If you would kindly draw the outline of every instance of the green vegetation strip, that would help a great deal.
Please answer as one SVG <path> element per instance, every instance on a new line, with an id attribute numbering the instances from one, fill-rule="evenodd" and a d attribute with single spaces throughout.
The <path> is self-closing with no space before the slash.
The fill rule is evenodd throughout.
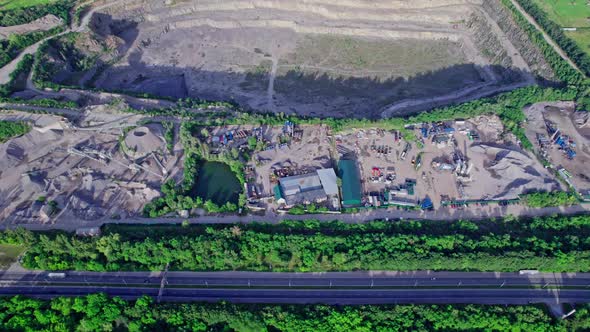
<path id="1" fill-rule="evenodd" d="M 520 195 L 521 201 L 526 205 L 530 207 L 537 208 L 549 207 L 554 206 L 569 206 L 579 204 L 581 203 L 580 198 L 573 192 L 569 192 L 555 191 L 553 192 L 537 192 Z"/>
<path id="2" fill-rule="evenodd" d="M 31 128 L 27 123 L 19 121 L 19 122 L 4 121 L 0 121 L 0 143 L 3 143 L 12 138 L 18 136 L 25 134 L 29 132 Z"/>
<path id="3" fill-rule="evenodd" d="M 168 225 L 136 226 L 130 225 L 106 225 L 101 237 L 79 238 L 73 234 L 60 232 L 38 233 L 21 230 L 1 232 L 0 242 L 26 245 L 28 249 L 22 259 L 24 267 L 34 269 L 57 270 L 118 271 L 146 270 L 161 271 L 168 262 L 171 270 L 212 271 L 237 270 L 264 271 L 297 271 L 410 270 L 489 271 L 508 272 L 530 269 L 552 272 L 590 272 L 590 215 L 565 217 L 560 216 L 518 220 L 511 218 L 478 222 L 460 221 L 449 222 L 435 221 L 374 222 L 366 224 L 324 223 L 312 220 L 271 224 L 221 225 L 194 225 L 190 226 Z"/>
<path id="4" fill-rule="evenodd" d="M 220 331 L 318 331 L 427 331 L 432 330 L 455 331 L 463 330 L 468 331 L 582 331 L 590 328 L 590 312 L 588 304 L 576 306 L 576 314 L 566 320 L 554 319 L 544 306 L 466 305 L 374 305 L 352 306 L 300 305 L 241 305 L 224 303 L 208 304 L 201 303 L 181 304 L 157 304 L 147 296 L 134 301 L 125 301 L 117 297 L 110 298 L 104 294 L 95 294 L 76 298 L 58 297 L 51 300 L 41 300 L 26 298 L 21 296 L 0 298 L 0 327 L 10 331 Z"/>
<path id="5" fill-rule="evenodd" d="M 20 85 L 24 86 L 26 83 L 26 77 L 31 70 L 34 60 L 33 56 L 27 53 L 23 58 L 17 65 L 15 69 L 9 76 L 10 79 L 8 83 L 0 85 L 0 97 L 4 98 L 8 98 L 12 93 L 22 89 Z"/>

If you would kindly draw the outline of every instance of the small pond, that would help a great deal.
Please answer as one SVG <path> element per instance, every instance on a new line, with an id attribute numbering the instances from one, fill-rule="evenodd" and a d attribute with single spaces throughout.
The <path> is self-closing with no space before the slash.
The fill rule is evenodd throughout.
<path id="1" fill-rule="evenodd" d="M 208 161 L 203 163 L 199 170 L 195 193 L 205 201 L 209 199 L 218 205 L 222 205 L 229 201 L 236 204 L 238 203 L 239 195 L 243 190 L 239 181 L 228 165 L 220 162 L 212 162 Z"/>

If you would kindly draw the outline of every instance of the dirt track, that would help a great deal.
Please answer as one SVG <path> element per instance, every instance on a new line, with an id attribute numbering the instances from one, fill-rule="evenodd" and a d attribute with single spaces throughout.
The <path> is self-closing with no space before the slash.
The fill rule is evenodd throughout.
<path id="1" fill-rule="evenodd" d="M 4 84 L 8 83 L 10 79 L 10 75 L 15 69 L 19 62 L 22 61 L 23 57 L 28 54 L 35 54 L 40 45 L 45 41 L 70 32 L 75 31 L 81 32 L 86 30 L 89 24 L 89 20 L 95 12 L 107 9 L 107 8 L 116 4 L 120 4 L 126 2 L 123 0 L 119 1 L 110 2 L 101 6 L 95 7 L 90 11 L 82 18 L 81 23 L 78 27 L 74 27 L 67 29 L 63 32 L 53 36 L 48 37 L 22 50 L 18 57 L 0 69 L 0 84 Z"/>
<path id="2" fill-rule="evenodd" d="M 569 65 L 579 72 L 583 74 L 579 67 L 571 60 L 565 51 L 563 51 L 560 47 L 544 30 L 535 20 L 535 19 L 526 12 L 520 5 L 517 1 L 511 0 L 512 3 L 518 10 L 537 30 L 541 32 L 543 36 L 546 41 L 563 59 L 567 61 Z"/>
<path id="3" fill-rule="evenodd" d="M 51 14 L 49 14 L 32 22 L 25 24 L 13 26 L 0 27 L 0 39 L 7 39 L 10 35 L 15 34 L 24 34 L 36 31 L 46 31 L 58 26 L 63 23 L 61 19 Z"/>

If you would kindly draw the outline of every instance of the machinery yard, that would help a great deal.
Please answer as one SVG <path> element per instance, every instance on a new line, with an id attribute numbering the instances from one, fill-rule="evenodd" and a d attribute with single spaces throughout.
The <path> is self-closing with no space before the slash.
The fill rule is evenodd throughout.
<path id="1" fill-rule="evenodd" d="M 393 205 L 408 207 L 416 207 L 426 200 L 424 207 L 432 207 L 437 208 L 442 205 L 463 205 L 463 202 L 507 201 L 518 198 L 519 194 L 529 191 L 540 190 L 553 190 L 561 186 L 552 176 L 534 157 L 523 151 L 509 135 L 503 135 L 503 126 L 498 118 L 482 116 L 471 120 L 436 124 L 421 124 L 408 127 L 420 138 L 418 142 L 408 142 L 401 139 L 399 132 L 389 132 L 375 129 L 366 131 L 351 132 L 346 135 L 337 136 L 338 150 L 341 155 L 353 153 L 357 156 L 363 185 L 363 193 L 367 204 L 376 206 Z"/>
<path id="2" fill-rule="evenodd" d="M 574 103 L 569 102 L 562 102 L 558 103 L 544 103 L 534 104 L 525 110 L 528 120 L 526 135 L 539 152 L 552 166 L 563 180 L 574 188 L 582 197 L 590 198 L 590 174 L 589 170 L 590 156 L 590 123 L 588 112 L 576 112 Z"/>
<path id="3" fill-rule="evenodd" d="M 249 148 L 253 150 L 251 162 L 246 167 L 247 194 L 252 207 L 263 209 L 311 204 L 325 207 L 330 210 L 340 210 L 331 198 L 332 179 L 323 177 L 329 169 L 338 174 L 340 203 L 344 207 L 388 207 L 435 209 L 446 206 L 459 207 L 472 203 L 485 204 L 493 202 L 503 204 L 518 201 L 519 195 L 534 191 L 550 191 L 562 189 L 561 183 L 531 154 L 520 148 L 514 136 L 506 133 L 500 119 L 494 116 L 480 116 L 475 119 L 406 126 L 405 133 L 412 132 L 417 139 L 407 141 L 400 131 L 387 131 L 378 128 L 348 131 L 334 134 L 327 127 L 318 125 L 294 125 L 288 122 L 283 126 L 230 126 L 206 129 L 211 135 L 208 140 L 211 151 Z"/>
<path id="4" fill-rule="evenodd" d="M 249 148 L 252 152 L 252 161 L 245 165 L 248 197 L 256 206 L 265 207 L 268 201 L 272 201 L 279 178 L 290 176 L 302 175 L 311 173 L 318 169 L 333 167 L 331 145 L 328 126 L 310 125 L 296 126 L 287 122 L 284 126 L 263 126 L 241 125 L 206 128 L 209 137 L 207 141 L 213 153 L 221 153 L 226 150 Z"/>
<path id="5" fill-rule="evenodd" d="M 0 146 L 0 193 L 0 219 L 12 224 L 34 224 L 53 223 L 58 218 L 63 222 L 81 222 L 91 220 L 116 219 L 139 215 L 146 203 L 159 196 L 159 188 L 164 179 L 182 176 L 182 147 L 175 144 L 174 153 L 167 152 L 160 124 L 154 123 L 142 125 L 142 116 L 120 113 L 101 106 L 89 109 L 76 119 L 50 115 L 40 115 L 17 112 L 2 112 L 0 120 L 31 122 L 33 130 Z"/>
<path id="6" fill-rule="evenodd" d="M 204 153 L 213 157 L 200 168 L 195 194 L 221 205 L 231 197 L 231 203 L 237 203 L 239 193 L 245 192 L 249 210 L 263 212 L 307 208 L 320 212 L 340 212 L 344 208 L 386 208 L 434 210 L 495 203 L 503 206 L 518 201 L 520 194 L 536 191 L 549 191 L 564 189 L 553 173 L 542 165 L 535 156 L 521 149 L 513 135 L 506 133 L 500 119 L 495 116 L 480 116 L 473 119 L 409 125 L 403 130 L 355 129 L 334 133 L 327 125 L 298 125 L 287 121 L 282 125 L 236 125 L 195 127 L 194 136 L 200 140 Z M 78 220 L 85 223 L 139 216 L 144 205 L 160 195 L 159 187 L 169 178 L 180 184 L 184 163 L 182 143 L 174 140 L 172 154 L 164 132 L 172 127 L 101 106 L 87 109 L 81 116 L 66 118 L 49 115 L 34 115 L 18 112 L 2 113 L 2 120 L 27 121 L 33 124 L 33 130 L 0 146 L 2 173 L 2 218 L 12 223 L 51 223 L 57 220 Z M 579 187 L 584 179 L 582 170 L 569 163 L 584 160 L 585 147 L 578 145 L 576 160 L 563 159 L 564 165 L 572 176 L 571 181 Z M 245 183 L 242 189 L 227 165 L 222 163 L 225 157 L 243 162 Z M 547 153 L 557 158 L 565 154 L 555 148 Z M 556 118 L 551 117 L 565 132 L 566 126 Z M 57 166 L 48 168 L 49 161 Z"/>

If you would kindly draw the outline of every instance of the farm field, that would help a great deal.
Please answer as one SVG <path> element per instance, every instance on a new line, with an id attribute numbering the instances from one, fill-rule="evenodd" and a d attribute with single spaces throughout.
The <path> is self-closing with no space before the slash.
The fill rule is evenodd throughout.
<path id="1" fill-rule="evenodd" d="M 590 6 L 587 1 L 577 0 L 534 0 L 535 3 L 545 10 L 545 11 L 553 21 L 562 27 L 567 28 L 577 28 L 577 31 L 565 31 L 565 34 L 576 42 L 585 52 L 590 54 Z"/>
<path id="2" fill-rule="evenodd" d="M 1 1 L 0 2 L 0 11 L 8 10 L 13 9 L 30 7 L 50 3 L 55 1 L 53 0 L 3 0 Z"/>
<path id="3" fill-rule="evenodd" d="M 577 0 L 534 0 L 534 2 L 546 11 L 555 22 L 564 27 L 590 27 L 590 20 L 587 19 L 590 17 L 590 7 L 587 1 Z"/>
<path id="4" fill-rule="evenodd" d="M 566 35 L 575 41 L 586 53 L 590 54 L 590 28 L 587 30 L 582 30 L 566 32 Z"/>

